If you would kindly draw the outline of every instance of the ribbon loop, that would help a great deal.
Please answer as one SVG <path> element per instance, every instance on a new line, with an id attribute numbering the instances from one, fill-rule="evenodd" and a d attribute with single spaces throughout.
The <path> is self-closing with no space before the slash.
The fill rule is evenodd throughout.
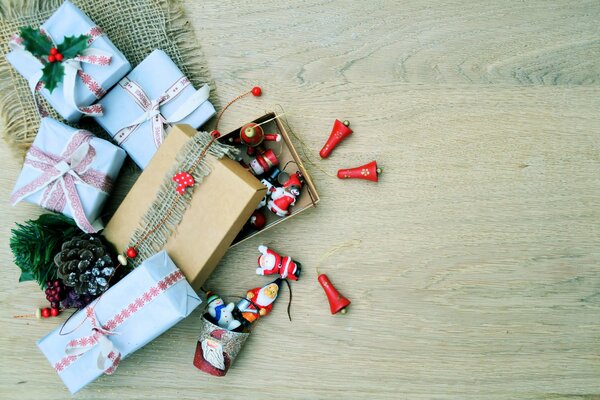
<path id="1" fill-rule="evenodd" d="M 189 96 L 181 106 L 167 119 L 161 112 L 160 107 L 171 101 L 175 98 L 185 89 L 192 84 L 187 77 L 182 76 L 157 99 L 151 100 L 143 90 L 140 85 L 126 77 L 121 80 L 119 84 L 125 91 L 143 111 L 141 115 L 133 120 L 117 131 L 114 138 L 119 145 L 126 141 L 129 136 L 142 124 L 147 121 L 151 121 L 151 126 L 154 142 L 157 148 L 162 144 L 165 136 L 165 126 L 182 120 L 193 112 L 209 99 L 210 87 L 206 84 Z"/>
<path id="2" fill-rule="evenodd" d="M 108 194 L 112 185 L 111 179 L 99 171 L 89 168 L 96 155 L 95 148 L 89 144 L 94 135 L 86 131 L 80 130 L 74 133 L 60 155 L 51 154 L 36 146 L 32 146 L 28 152 L 24 163 L 42 172 L 42 174 L 13 193 L 11 197 L 12 206 L 16 204 L 25 198 L 39 191 L 44 190 L 40 204 L 42 207 L 62 213 L 68 206 L 76 223 L 84 232 L 93 233 L 99 231 L 99 226 L 90 222 L 85 214 L 76 186 L 78 184 L 86 185 Z"/>
<path id="3" fill-rule="evenodd" d="M 110 375 L 116 370 L 121 358 L 121 353 L 107 336 L 117 334 L 99 326 L 93 308 L 88 306 L 86 309 L 87 316 L 90 320 L 92 325 L 91 334 L 78 339 L 74 339 L 67 343 L 65 350 L 66 356 L 79 356 L 84 354 L 98 346 L 99 350 L 97 361 L 97 366 L 105 373 Z M 108 366 L 106 361 L 109 361 Z"/>

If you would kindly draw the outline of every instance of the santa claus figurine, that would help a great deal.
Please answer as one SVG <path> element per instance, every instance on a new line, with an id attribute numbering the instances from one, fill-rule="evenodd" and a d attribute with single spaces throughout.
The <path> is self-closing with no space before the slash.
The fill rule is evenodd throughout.
<path id="1" fill-rule="evenodd" d="M 263 245 L 260 245 L 257 250 L 262 254 L 258 258 L 258 267 L 256 270 L 256 274 L 263 275 L 280 274 L 282 279 L 288 278 L 295 281 L 299 278 L 301 271 L 301 264 L 293 260 L 288 256 L 283 256 Z"/>
<path id="2" fill-rule="evenodd" d="M 272 212 L 281 217 L 285 217 L 290 215 L 290 207 L 295 205 L 296 199 L 299 196 L 302 185 L 300 174 L 297 172 L 289 177 L 289 178 L 283 185 L 283 187 L 276 187 L 271 193 L 271 198 L 267 204 L 267 206 Z"/>
<path id="3" fill-rule="evenodd" d="M 242 312 L 242 316 L 250 323 L 252 323 L 260 317 L 266 316 L 272 309 L 274 302 L 277 298 L 282 279 L 278 277 L 275 281 L 262 287 L 258 287 L 250 290 L 246 293 L 246 298 L 240 301 L 237 305 L 238 309 Z"/>

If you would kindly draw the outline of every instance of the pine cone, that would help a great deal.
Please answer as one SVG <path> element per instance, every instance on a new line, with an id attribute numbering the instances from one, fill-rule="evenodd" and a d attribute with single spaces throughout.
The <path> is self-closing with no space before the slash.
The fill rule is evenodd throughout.
<path id="1" fill-rule="evenodd" d="M 96 296 L 105 291 L 108 287 L 108 282 L 115 269 L 115 265 L 107 247 L 103 243 L 98 236 L 90 235 L 81 235 L 63 243 L 61 250 L 55 257 L 54 261 L 58 269 L 58 275 L 63 281 L 65 285 L 73 288 L 78 295 L 85 295 Z"/>

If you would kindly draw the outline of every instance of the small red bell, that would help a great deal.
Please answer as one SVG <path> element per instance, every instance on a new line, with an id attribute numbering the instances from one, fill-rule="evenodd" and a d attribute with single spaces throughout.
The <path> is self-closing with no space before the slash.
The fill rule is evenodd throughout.
<path id="1" fill-rule="evenodd" d="M 319 153 L 322 158 L 327 158 L 330 154 L 333 149 L 344 139 L 354 132 L 349 128 L 349 121 L 342 122 L 336 119 L 329 138 L 324 146 Z"/>
<path id="2" fill-rule="evenodd" d="M 335 314 L 339 312 L 345 315 L 346 311 L 346 307 L 349 306 L 351 302 L 337 291 L 328 278 L 325 274 L 318 275 L 318 280 L 325 292 L 329 302 L 330 306 L 331 314 Z"/>
<path id="3" fill-rule="evenodd" d="M 269 171 L 273 167 L 279 165 L 279 161 L 276 156 L 272 149 L 268 149 L 263 153 L 256 156 L 249 164 L 251 172 L 256 175 L 261 175 Z"/>
<path id="4" fill-rule="evenodd" d="M 378 182 L 378 176 L 382 171 L 377 165 L 376 160 L 362 166 L 357 167 L 348 169 L 339 169 L 337 175 L 339 179 L 360 179 L 369 180 L 374 182 Z"/>

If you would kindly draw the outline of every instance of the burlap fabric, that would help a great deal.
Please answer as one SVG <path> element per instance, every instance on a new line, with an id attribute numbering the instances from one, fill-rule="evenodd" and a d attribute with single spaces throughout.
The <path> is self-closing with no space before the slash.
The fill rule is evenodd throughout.
<path id="1" fill-rule="evenodd" d="M 211 102 L 218 106 L 215 95 L 215 85 L 211 78 L 203 55 L 196 39 L 191 25 L 184 15 L 182 0 L 72 0 L 76 5 L 101 27 L 113 42 L 125 55 L 134 67 L 156 48 L 164 50 L 197 88 L 204 83 L 209 83 L 211 87 Z M 0 5 L 0 38 L 2 53 L 0 57 L 0 118 L 2 118 L 4 139 L 23 156 L 32 143 L 39 127 L 40 119 L 26 80 L 18 74 L 6 60 L 4 56 L 9 50 L 8 39 L 22 26 L 28 25 L 38 27 L 62 4 L 62 0 L 4 0 Z M 92 119 L 84 118 L 76 126 L 97 133 L 103 132 Z M 54 118 L 61 119 L 39 96 L 44 105 Z"/>

